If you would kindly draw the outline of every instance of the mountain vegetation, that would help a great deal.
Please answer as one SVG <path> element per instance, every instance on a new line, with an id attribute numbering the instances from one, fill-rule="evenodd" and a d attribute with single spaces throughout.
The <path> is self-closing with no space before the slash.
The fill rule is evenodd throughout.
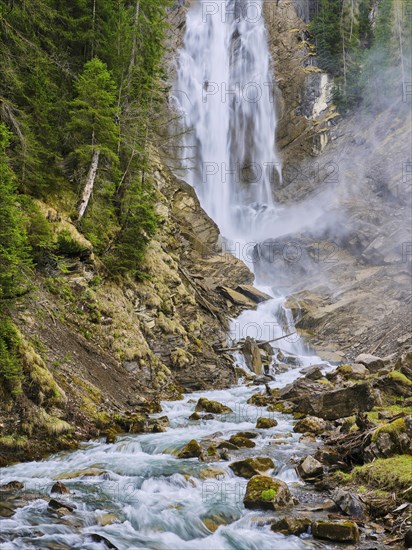
<path id="1" fill-rule="evenodd" d="M 150 142 L 159 127 L 159 106 L 164 100 L 163 66 L 168 0 L 9 0 L 0 2 L 0 185 L 0 310 L 2 328 L 0 332 L 0 376 L 14 382 L 19 372 L 16 356 L 16 336 L 8 314 L 14 297 L 30 291 L 32 270 L 45 268 L 60 257 L 79 252 L 79 246 L 68 233 L 53 233 L 47 217 L 38 206 L 38 200 L 61 206 L 69 212 L 72 221 L 91 243 L 110 276 L 127 275 L 136 278 L 144 276 L 141 264 L 147 245 L 156 230 L 157 220 L 154 208 L 155 194 L 150 181 L 145 176 Z"/>
<path id="2" fill-rule="evenodd" d="M 396 75 L 400 69 L 404 77 L 410 69 L 411 55 L 411 19 L 408 15 L 408 3 L 396 0 L 317 0 L 315 15 L 310 25 L 317 47 L 320 67 L 335 76 L 335 99 L 341 109 L 346 109 L 363 101 L 368 104 L 380 105 L 376 100 L 377 95 L 384 97 L 392 93 L 397 84 Z M 375 67 L 387 71 L 387 77 L 383 82 Z"/>

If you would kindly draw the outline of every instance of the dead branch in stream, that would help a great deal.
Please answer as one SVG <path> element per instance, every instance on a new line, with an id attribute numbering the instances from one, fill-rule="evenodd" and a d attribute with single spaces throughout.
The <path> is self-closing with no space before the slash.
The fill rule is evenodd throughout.
<path id="1" fill-rule="evenodd" d="M 258 347 L 259 347 L 284 339 L 297 333 L 293 332 L 277 338 L 265 341 L 257 341 L 256 343 Z M 219 348 L 214 351 L 218 352 L 225 352 L 240 351 L 243 349 L 243 345 L 239 346 L 237 346 L 230 348 Z"/>

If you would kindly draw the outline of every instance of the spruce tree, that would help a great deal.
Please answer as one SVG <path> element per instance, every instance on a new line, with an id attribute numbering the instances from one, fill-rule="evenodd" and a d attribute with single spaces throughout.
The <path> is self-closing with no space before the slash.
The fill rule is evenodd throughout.
<path id="1" fill-rule="evenodd" d="M 78 219 L 82 218 L 87 208 L 102 159 L 106 160 L 106 168 L 111 166 L 116 167 L 118 163 L 117 151 L 119 136 L 116 122 L 118 115 L 116 103 L 116 86 L 105 64 L 99 58 L 95 58 L 85 64 L 84 70 L 75 85 L 77 96 L 70 104 L 70 121 L 68 126 L 74 146 L 72 157 L 76 162 L 76 167 L 83 176 L 87 172 L 78 209 Z"/>
<path id="2" fill-rule="evenodd" d="M 16 180 L 7 160 L 6 150 L 10 142 L 10 133 L 4 124 L 0 122 L 0 299 L 12 297 L 21 292 L 24 284 L 24 271 L 29 265 L 29 250 L 23 217 L 18 202 L 18 197 L 16 193 Z"/>

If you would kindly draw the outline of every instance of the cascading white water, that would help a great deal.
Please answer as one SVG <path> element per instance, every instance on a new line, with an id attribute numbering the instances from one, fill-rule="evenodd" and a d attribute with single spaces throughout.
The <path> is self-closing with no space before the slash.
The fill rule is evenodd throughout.
<path id="1" fill-rule="evenodd" d="M 185 176 L 195 188 L 206 211 L 218 225 L 223 236 L 230 241 L 249 240 L 259 237 L 263 225 L 276 214 L 272 194 L 272 187 L 280 172 L 280 162 L 275 149 L 276 117 L 270 59 L 261 1 L 237 0 L 217 1 L 201 0 L 192 7 L 187 16 L 184 46 L 178 57 L 177 74 L 174 96 L 178 106 L 184 114 L 184 122 L 187 133 L 184 139 L 184 160 Z"/>
<path id="2" fill-rule="evenodd" d="M 281 164 L 275 148 L 276 118 L 272 73 L 261 0 L 201 0 L 192 6 L 187 16 L 184 43 L 177 60 L 177 76 L 173 94 L 177 107 L 181 112 L 186 133 L 183 140 L 183 176 L 195 188 L 204 209 L 217 224 L 225 241 L 225 248 L 240 258 L 254 271 L 250 255 L 254 245 L 268 237 L 274 237 L 274 223 L 281 210 L 273 201 L 273 186 L 280 180 Z M 293 321 L 282 305 L 283 301 L 279 291 L 275 289 L 276 300 L 262 305 L 255 311 L 244 312 L 232 325 L 232 333 L 237 340 L 249 336 L 271 340 L 293 330 Z M 307 348 L 298 338 L 282 342 L 286 351 L 306 356 L 302 363 L 309 364 L 318 358 L 309 354 Z M 273 289 L 261 288 L 268 293 L 273 293 Z M 261 287 L 257 279 L 255 286 Z"/>

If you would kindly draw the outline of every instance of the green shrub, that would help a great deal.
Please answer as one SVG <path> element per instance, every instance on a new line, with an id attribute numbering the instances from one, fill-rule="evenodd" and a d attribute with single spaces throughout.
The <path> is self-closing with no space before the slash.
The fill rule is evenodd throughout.
<path id="1" fill-rule="evenodd" d="M 68 230 L 62 230 L 58 235 L 56 246 L 55 250 L 58 255 L 69 257 L 78 257 L 87 252 L 87 247 L 72 236 Z"/>

